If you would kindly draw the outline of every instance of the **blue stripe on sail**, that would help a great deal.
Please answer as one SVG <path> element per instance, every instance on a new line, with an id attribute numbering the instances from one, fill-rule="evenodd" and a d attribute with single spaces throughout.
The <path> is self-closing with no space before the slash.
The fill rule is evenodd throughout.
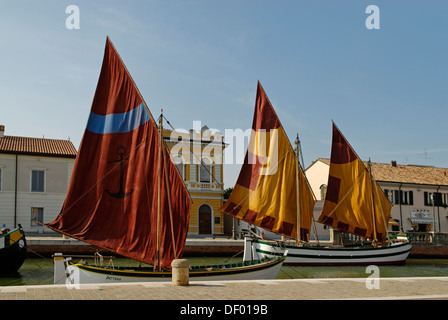
<path id="1" fill-rule="evenodd" d="M 99 115 L 92 112 L 90 114 L 86 129 L 94 133 L 102 134 L 113 133 L 124 133 L 132 131 L 136 129 L 141 125 L 145 123 L 150 120 L 150 116 L 142 102 L 140 105 L 133 109 L 129 111 L 124 113 L 120 113 L 104 115 Z"/>

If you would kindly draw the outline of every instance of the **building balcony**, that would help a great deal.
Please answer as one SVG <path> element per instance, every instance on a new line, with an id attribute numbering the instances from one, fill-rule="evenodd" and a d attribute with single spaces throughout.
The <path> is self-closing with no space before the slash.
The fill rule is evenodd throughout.
<path id="1" fill-rule="evenodd" d="M 222 186 L 215 182 L 211 183 L 197 182 L 186 182 L 186 186 L 189 190 L 200 191 L 221 191 L 222 193 Z"/>

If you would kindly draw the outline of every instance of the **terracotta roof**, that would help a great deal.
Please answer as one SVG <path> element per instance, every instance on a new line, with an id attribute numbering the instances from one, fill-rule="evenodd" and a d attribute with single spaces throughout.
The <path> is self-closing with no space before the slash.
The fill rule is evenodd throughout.
<path id="1" fill-rule="evenodd" d="M 60 157 L 76 158 L 77 152 L 72 142 L 68 140 L 64 140 L 40 138 L 9 136 L 0 137 L 0 153 L 24 154 L 31 155 L 36 155 Z"/>
<path id="2" fill-rule="evenodd" d="M 415 184 L 438 185 L 448 186 L 448 168 L 442 168 L 429 166 L 413 165 L 404 165 L 396 164 L 394 167 L 392 164 L 376 163 L 372 163 L 372 174 L 377 181 L 386 182 L 408 183 Z M 330 159 L 319 158 L 318 160 L 330 165 Z"/>

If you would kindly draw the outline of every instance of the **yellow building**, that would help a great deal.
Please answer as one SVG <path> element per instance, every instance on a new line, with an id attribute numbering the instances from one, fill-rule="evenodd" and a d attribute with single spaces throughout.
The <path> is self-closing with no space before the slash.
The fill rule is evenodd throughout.
<path id="1" fill-rule="evenodd" d="M 184 130 L 163 130 L 163 135 L 167 145 L 170 150 L 171 156 L 184 180 L 192 201 L 190 210 L 189 235 L 224 235 L 224 220 L 223 213 L 218 210 L 223 205 L 223 151 L 225 147 L 222 137 L 219 132 L 211 132 L 205 125 L 200 132 L 193 130 L 188 131 Z"/>

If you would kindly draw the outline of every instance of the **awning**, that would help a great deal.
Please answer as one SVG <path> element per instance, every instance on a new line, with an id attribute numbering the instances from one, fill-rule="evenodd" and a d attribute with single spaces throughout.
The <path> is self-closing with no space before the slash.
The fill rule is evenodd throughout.
<path id="1" fill-rule="evenodd" d="M 394 219 L 390 218 L 389 221 L 389 225 L 398 226 L 399 226 L 399 222 Z"/>
<path id="2" fill-rule="evenodd" d="M 415 224 L 430 224 L 434 223 L 433 219 L 427 218 L 409 218 L 410 221 Z"/>

